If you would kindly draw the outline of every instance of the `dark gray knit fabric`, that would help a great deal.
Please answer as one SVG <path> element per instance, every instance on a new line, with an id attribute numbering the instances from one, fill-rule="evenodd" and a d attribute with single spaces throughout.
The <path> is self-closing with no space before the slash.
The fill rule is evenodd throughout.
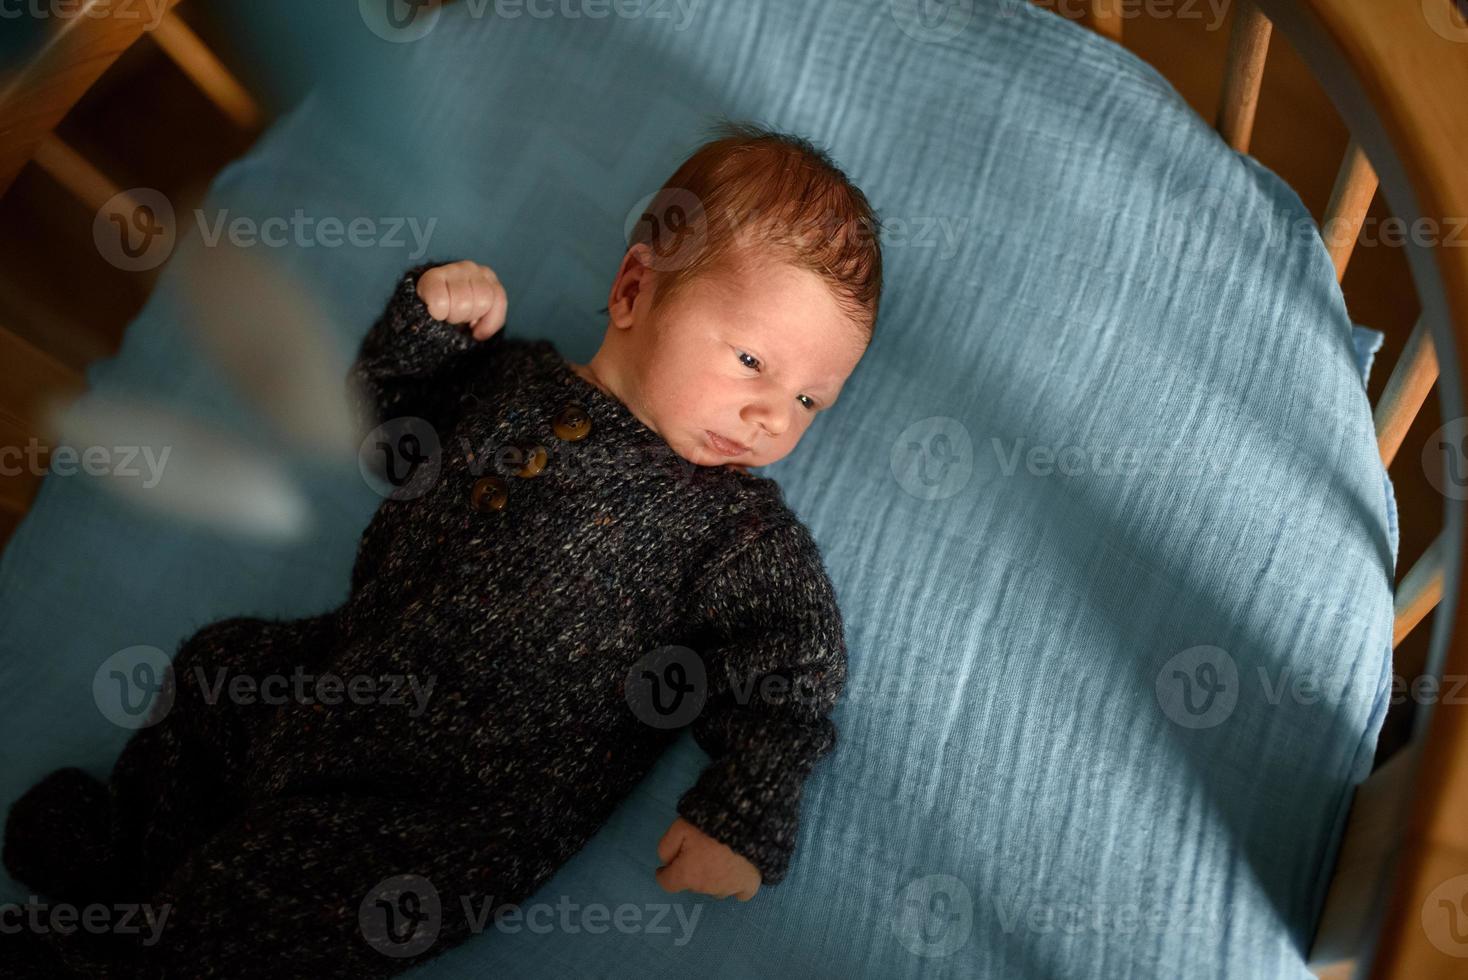
<path id="1" fill-rule="evenodd" d="M 783 879 L 793 850 L 802 785 L 815 762 L 834 747 L 835 729 L 828 717 L 845 679 L 845 647 L 841 615 L 818 549 L 771 479 L 686 462 L 624 405 L 576 375 L 551 342 L 514 340 L 504 331 L 479 344 L 462 328 L 431 319 L 415 288 L 426 263 L 405 272 L 384 315 L 369 333 L 354 373 L 377 420 L 416 415 L 432 422 L 442 441 L 440 474 L 421 498 L 385 501 L 364 533 L 349 600 L 340 612 L 341 672 L 430 674 L 438 679 L 428 710 L 418 717 L 350 707 L 323 717 L 307 708 L 287 712 L 265 737 L 251 778 L 261 793 L 280 794 L 327 782 L 459 799 L 464 793 L 515 799 L 542 813 L 549 798 L 576 801 L 564 818 L 567 850 L 577 850 L 652 765 L 671 735 L 640 720 L 628 705 L 622 683 L 637 660 L 664 645 L 687 645 L 702 659 L 711 687 L 692 734 L 715 761 L 679 802 L 678 812 L 755 863 L 768 885 Z M 546 470 L 534 478 L 515 478 L 496 451 L 521 440 L 541 444 L 550 453 Z M 478 475 L 501 473 L 510 484 L 505 509 L 481 514 L 468 503 Z M 568 443 L 552 432 L 556 413 L 575 401 L 592 419 L 589 437 Z M 781 675 L 797 686 L 788 697 L 734 696 L 765 675 Z"/>
<path id="2" fill-rule="evenodd" d="M 181 644 L 170 677 L 176 695 L 165 719 L 132 735 L 105 788 L 76 769 L 54 774 L 15 803 L 6 826 L 4 856 L 11 874 L 43 895 L 168 906 L 172 914 L 155 947 L 60 936 L 0 935 L 0 956 L 15 976 L 391 976 L 468 938 L 469 925 L 449 914 L 461 898 L 522 903 L 591 838 L 679 732 L 672 724 L 693 705 L 692 732 L 712 761 L 677 803 L 677 812 L 754 863 L 768 886 L 784 879 L 794 849 L 803 783 L 836 742 L 829 715 L 845 682 L 843 623 L 818 548 L 772 481 L 742 472 L 687 464 L 620 402 L 575 375 L 552 344 L 499 334 L 482 344 L 428 315 L 414 288 L 427 263 L 406 271 L 352 370 L 365 410 L 381 421 L 412 415 L 430 421 L 441 445 L 409 498 L 385 500 L 363 534 L 346 603 L 333 611 L 294 622 L 238 617 L 207 625 Z M 402 702 L 237 704 L 206 698 L 216 670 L 256 679 L 297 669 L 348 676 L 412 677 L 425 699 L 403 692 Z M 358 911 L 377 883 L 397 875 L 419 875 L 442 893 L 445 914 L 433 945 L 419 955 L 396 957 L 365 941 Z M 523 441 L 545 446 L 549 461 L 538 477 L 517 477 L 499 449 Z M 576 442 L 556 437 L 553 419 L 573 401 L 590 417 L 590 433 Z M 473 483 L 492 473 L 509 485 L 502 510 L 471 507 Z"/>

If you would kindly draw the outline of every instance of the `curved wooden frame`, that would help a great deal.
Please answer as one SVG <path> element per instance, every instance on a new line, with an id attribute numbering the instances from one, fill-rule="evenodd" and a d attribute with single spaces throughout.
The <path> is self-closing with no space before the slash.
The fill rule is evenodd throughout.
<path id="1" fill-rule="evenodd" d="M 1468 88 L 1468 11 L 1455 13 L 1452 0 L 1238 0 L 1217 127 L 1225 140 L 1239 152 L 1247 152 L 1271 34 L 1277 25 L 1320 80 L 1352 134 L 1321 229 L 1339 280 L 1378 184 L 1398 216 L 1446 222 L 1468 218 L 1468 117 L 1460 103 Z M 1444 702 L 1422 707 L 1413 744 L 1377 770 L 1357 791 L 1311 957 L 1324 975 L 1429 980 L 1468 975 L 1468 960 L 1433 944 L 1424 924 L 1424 903 L 1437 887 L 1462 875 L 1468 893 L 1468 705 Z M 93 210 L 120 190 L 54 134 L 57 124 L 119 55 L 147 31 L 148 25 L 92 15 L 100 0 L 89 0 L 0 91 L 0 194 L 33 159 Z M 1439 392 L 1444 419 L 1462 417 L 1468 365 L 1468 249 L 1430 248 L 1409 241 L 1407 253 L 1423 312 L 1376 409 L 1376 426 L 1382 457 L 1388 467 L 1443 364 L 1449 365 Z M 1411 671 L 1468 678 L 1468 633 L 1454 622 L 1468 599 L 1468 583 L 1460 569 L 1468 527 L 1459 501 L 1445 500 L 1444 532 L 1405 577 L 1397 592 L 1395 640 L 1399 641 L 1441 601 L 1429 662 Z M 0 404 L 0 435 L 31 431 L 33 402 L 46 390 L 76 390 L 82 379 L 0 328 Z M 179 0 L 166 0 L 165 15 L 151 33 L 166 53 L 238 125 L 253 130 L 263 117 L 256 103 L 170 9 Z M 1089 23 L 1105 37 L 1121 40 L 1123 0 L 1090 0 Z M 24 507 L 28 494 L 8 496 L 0 486 L 0 514 Z"/>
<path id="2" fill-rule="evenodd" d="M 1453 0 L 1416 0 L 1394 3 L 1353 0 L 1237 0 L 1217 129 L 1229 146 L 1247 153 L 1271 32 L 1278 25 L 1319 80 L 1352 133 L 1320 232 L 1341 279 L 1378 181 L 1394 214 L 1451 228 L 1468 217 L 1468 118 L 1461 102 L 1468 89 L 1468 10 L 1454 10 Z M 1434 891 L 1459 881 L 1446 900 L 1468 914 L 1468 704 L 1446 698 L 1420 708 L 1412 743 L 1384 764 L 1357 790 L 1310 958 L 1322 976 L 1430 980 L 1468 975 L 1468 949 L 1456 936 L 1456 918 L 1447 937 L 1428 934 Z M 1468 248 L 1429 247 L 1412 240 L 1406 252 L 1423 310 L 1375 412 L 1379 449 L 1388 467 L 1439 373 L 1439 360 L 1458 369 L 1444 374 L 1439 393 L 1443 418 L 1461 418 L 1468 367 Z M 1460 567 L 1467 531 L 1460 502 L 1445 497 L 1444 531 L 1404 577 L 1396 596 L 1394 647 L 1441 601 L 1428 664 L 1410 664 L 1410 675 L 1468 678 L 1468 634 L 1454 622 L 1468 595 Z M 1109 0 L 1092 0 L 1092 23 L 1103 22 Z"/>
<path id="3" fill-rule="evenodd" d="M 1402 217 L 1432 219 L 1440 229 L 1468 216 L 1468 117 L 1461 98 L 1468 92 L 1468 26 L 1447 33 L 1464 19 L 1449 0 L 1415 0 L 1411 3 L 1362 3 L 1343 0 L 1260 0 L 1260 7 L 1289 38 L 1323 86 L 1376 171 L 1391 209 Z M 1356 850 L 1377 855 L 1355 890 L 1346 883 L 1340 861 L 1316 945 L 1356 941 L 1355 958 L 1369 977 L 1444 978 L 1468 975 L 1468 960 L 1432 941 L 1428 900 L 1435 890 L 1468 871 L 1468 705 L 1447 698 L 1421 707 L 1412 745 L 1378 771 L 1358 795 L 1341 858 Z M 1429 335 L 1420 329 L 1392 375 L 1394 388 L 1421 388 L 1438 361 L 1457 368 L 1443 373 L 1439 394 L 1444 419 L 1463 415 L 1463 379 L 1468 378 L 1468 248 L 1429 247 L 1410 241 L 1407 253 Z M 1398 595 L 1399 623 L 1404 598 L 1420 607 L 1422 591 L 1443 595 L 1426 672 L 1436 677 L 1468 676 L 1468 637 L 1455 620 L 1467 597 L 1460 567 L 1467 531 L 1460 502 L 1445 497 L 1443 536 L 1408 574 Z M 1355 906 L 1368 910 L 1378 926 L 1353 936 L 1332 933 L 1331 898 L 1338 908 Z M 1373 806 L 1373 783 L 1401 787 Z M 1392 418 L 1378 413 L 1378 431 Z M 1362 902 L 1351 891 L 1374 900 Z"/>

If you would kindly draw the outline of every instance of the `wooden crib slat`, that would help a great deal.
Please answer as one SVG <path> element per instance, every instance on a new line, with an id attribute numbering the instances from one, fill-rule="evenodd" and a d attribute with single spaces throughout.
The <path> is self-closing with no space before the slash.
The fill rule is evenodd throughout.
<path id="1" fill-rule="evenodd" d="M 1216 123 L 1217 131 L 1231 147 L 1241 153 L 1248 153 L 1272 28 L 1272 24 L 1252 0 L 1240 0 L 1235 9 L 1235 17 L 1228 50 L 1222 96 Z"/>
<path id="2" fill-rule="evenodd" d="M 1367 213 L 1378 186 L 1378 178 L 1361 145 L 1352 138 L 1348 146 L 1336 179 L 1321 228 L 1322 236 L 1335 267 L 1337 282 L 1342 281 Z"/>
<path id="3" fill-rule="evenodd" d="M 1399 448 L 1438 376 L 1439 366 L 1432 338 L 1423 318 L 1419 317 L 1374 411 L 1374 422 L 1380 455 L 1385 466 L 1390 467 Z"/>
<path id="4" fill-rule="evenodd" d="M 180 0 L 157 0 L 149 4 L 86 3 L 87 10 L 69 17 L 52 19 L 51 31 L 40 51 L 27 55 L 23 67 L 6 78 L 0 97 L 0 170 L 0 194 L 7 189 L 44 140 L 79 99 L 115 60 L 151 25 L 143 11 L 154 17 L 170 8 Z"/>
<path id="5" fill-rule="evenodd" d="M 1399 646 L 1401 642 L 1441 601 L 1444 581 L 1444 561 L 1448 547 L 1446 539 L 1447 532 L 1442 532 L 1424 552 L 1398 585 L 1394 605 L 1393 648 Z M 1398 670 L 1405 676 L 1420 672 L 1420 665 L 1416 671 Z M 1413 666 L 1402 664 L 1399 668 Z"/>
<path id="6" fill-rule="evenodd" d="M 171 12 L 159 22 L 152 36 L 162 49 L 211 101 L 240 128 L 249 131 L 257 128 L 264 116 L 261 108 L 245 88 L 212 52 L 201 38 L 175 13 Z"/>
<path id="7" fill-rule="evenodd" d="M 48 135 L 37 147 L 34 158 L 36 163 L 90 211 L 96 212 L 109 200 L 123 191 L 120 187 L 86 159 L 82 154 L 53 133 Z M 136 207 L 125 207 L 126 212 L 131 213 Z M 125 198 L 123 203 L 136 205 Z"/>
<path id="8" fill-rule="evenodd" d="M 1373 904 L 1405 816 L 1401 803 L 1419 759 L 1418 743 L 1410 743 L 1385 762 L 1355 789 L 1333 876 L 1310 951 L 1310 966 L 1318 978 L 1348 977 L 1369 928 Z"/>

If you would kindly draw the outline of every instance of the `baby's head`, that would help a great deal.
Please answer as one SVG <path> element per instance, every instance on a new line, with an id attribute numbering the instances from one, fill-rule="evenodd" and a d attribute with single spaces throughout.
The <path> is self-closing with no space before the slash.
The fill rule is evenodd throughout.
<path id="1" fill-rule="evenodd" d="M 788 455 L 820 411 L 829 410 L 871 340 L 879 305 L 882 269 L 878 220 L 864 196 L 823 152 L 802 139 L 747 125 L 726 124 L 679 167 L 643 211 L 609 294 L 607 335 L 583 376 L 612 393 L 684 458 L 699 465 L 764 466 Z M 721 452 L 711 434 L 744 447 L 735 453 Z"/>

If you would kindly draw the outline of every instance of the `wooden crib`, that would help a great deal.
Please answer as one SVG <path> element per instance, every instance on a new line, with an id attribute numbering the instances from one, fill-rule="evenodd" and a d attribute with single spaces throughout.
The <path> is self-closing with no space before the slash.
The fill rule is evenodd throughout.
<path id="1" fill-rule="evenodd" d="M 1352 133 L 1320 232 L 1341 279 L 1379 185 L 1394 216 L 1443 228 L 1468 218 L 1468 5 L 1446 0 L 1237 0 L 1216 129 L 1235 150 L 1248 152 L 1271 34 L 1276 26 L 1287 36 L 1331 99 Z M 1450 956 L 1427 930 L 1468 928 L 1468 893 L 1449 895 L 1456 911 L 1427 905 L 1444 883 L 1468 871 L 1468 707 L 1461 697 L 1422 707 L 1410 744 L 1380 765 L 1357 792 L 1311 955 L 1320 976 L 1427 980 L 1468 974 L 1468 959 Z M 155 0 L 156 23 L 135 14 L 145 5 L 87 1 L 77 15 L 60 21 L 38 52 L 3 81 L 0 108 L 0 195 L 29 162 L 42 168 L 96 215 L 105 207 L 127 221 L 145 207 L 55 134 L 56 126 L 122 52 L 148 34 L 225 115 L 249 131 L 263 119 L 258 104 L 172 9 L 179 0 Z M 1445 363 L 1438 397 L 1445 420 L 1464 415 L 1462 379 L 1468 378 L 1468 248 L 1405 244 L 1422 311 L 1374 412 L 1382 461 L 1389 467 Z M 1443 531 L 1398 584 L 1395 608 L 1395 645 L 1440 605 L 1427 662 L 1397 662 L 1396 673 L 1406 676 L 1468 677 L 1468 629 L 1460 623 L 1468 586 L 1459 570 L 1468 528 L 1459 502 L 1446 498 L 1441 518 L 1403 512 L 1402 523 L 1440 523 Z M 48 446 L 40 417 L 46 398 L 80 392 L 86 385 L 78 372 L 0 324 L 0 447 Z M 41 477 L 23 468 L 0 476 L 0 533 L 21 519 Z M 1075 13 L 1102 35 L 1121 41 L 1128 0 L 1077 0 Z"/>

